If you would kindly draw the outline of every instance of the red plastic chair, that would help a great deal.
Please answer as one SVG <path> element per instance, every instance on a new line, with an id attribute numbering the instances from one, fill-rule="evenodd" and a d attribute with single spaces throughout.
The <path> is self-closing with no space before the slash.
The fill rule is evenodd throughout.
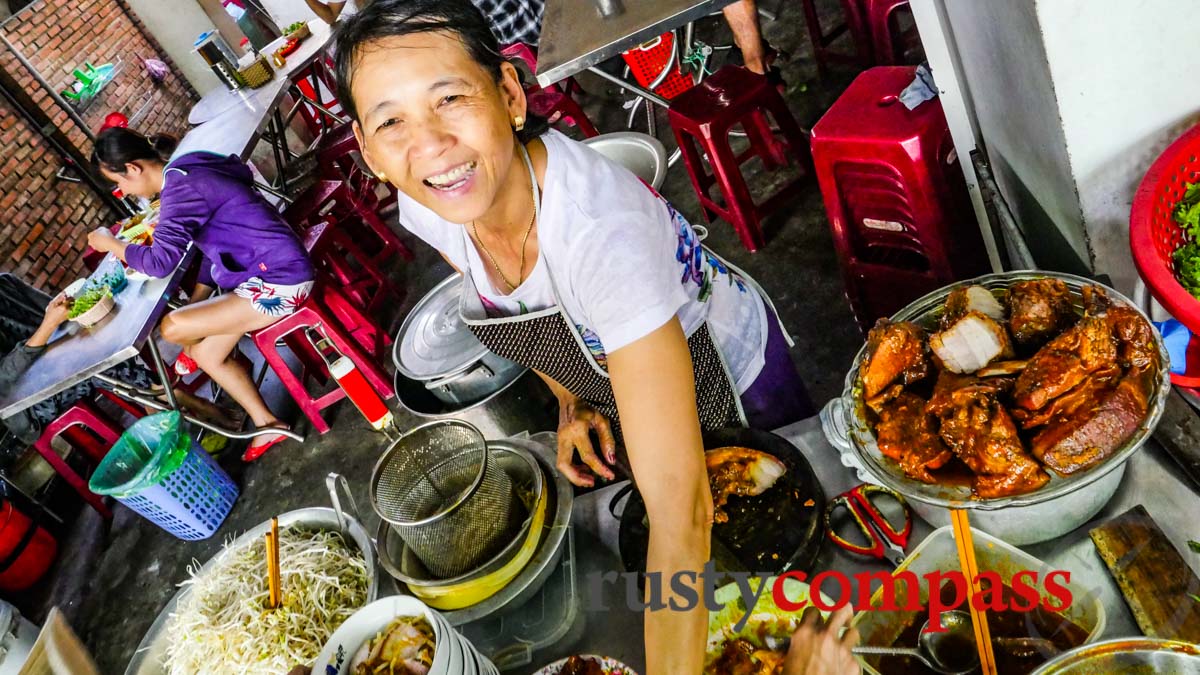
<path id="1" fill-rule="evenodd" d="M 291 76 L 293 84 L 303 96 L 318 103 L 329 111 L 339 114 L 343 112 L 340 103 L 333 94 L 336 90 L 336 83 L 332 78 L 326 65 L 318 61 L 314 62 Z M 299 105 L 297 112 L 314 137 L 330 131 L 344 122 L 332 117 L 306 101 L 296 101 Z M 321 95 L 324 89 L 327 95 Z"/>
<path id="2" fill-rule="evenodd" d="M 574 78 L 568 77 L 563 82 L 565 90 L 556 83 L 544 88 L 532 83 L 524 86 L 529 108 L 534 114 L 551 119 L 557 114 L 561 114 L 559 120 L 569 126 L 577 126 L 583 135 L 590 138 L 600 134 L 581 107 L 572 97 L 572 93 L 579 93 L 583 91 Z M 502 54 L 506 59 L 523 61 L 531 71 L 536 73 L 537 65 L 536 55 L 532 48 L 524 44 L 518 43 L 502 48 Z"/>
<path id="3" fill-rule="evenodd" d="M 361 156 L 361 150 L 351 124 L 344 124 L 325 135 L 317 149 L 317 160 L 323 177 L 344 182 L 348 188 L 354 209 L 358 212 L 375 237 L 381 240 L 383 247 L 377 257 L 381 259 L 398 253 L 408 260 L 412 259 L 411 253 L 392 229 L 388 228 L 380 219 L 378 214 L 396 203 L 399 195 L 395 187 L 380 180 L 368 170 Z M 382 186 L 388 195 L 381 199 L 378 190 Z"/>
<path id="4" fill-rule="evenodd" d="M 694 188 L 708 221 L 719 215 L 733 225 L 745 247 L 753 253 L 765 244 L 760 221 L 799 192 L 803 176 L 791 180 L 766 199 L 756 204 L 741 173 L 741 165 L 753 157 L 760 157 L 769 171 L 779 169 L 795 161 L 802 167 L 802 174 L 808 173 L 810 157 L 807 137 L 797 124 L 779 93 L 765 77 L 738 66 L 725 66 L 693 88 L 677 96 L 671 103 L 669 118 Z M 729 142 L 729 132 L 738 124 L 745 128 L 751 147 L 740 155 L 735 154 Z M 772 132 L 768 115 L 780 129 L 779 139 Z M 719 186 L 720 196 L 713 196 L 710 189 Z M 705 158 L 713 173 L 707 172 Z"/>
<path id="5" fill-rule="evenodd" d="M 861 74 L 816 124 L 811 137 L 814 164 L 843 271 L 847 297 L 862 329 L 867 330 L 880 316 L 889 316 L 917 297 L 959 279 L 973 277 L 989 270 L 982 240 L 941 104 L 933 99 L 909 112 L 896 97 L 914 78 L 914 67 L 874 67 Z"/>
<path id="6" fill-rule="evenodd" d="M 79 401 L 46 427 L 34 447 L 59 475 L 90 505 L 105 518 L 111 518 L 111 511 L 100 496 L 90 491 L 86 479 L 78 474 L 52 447 L 52 441 L 61 435 L 77 450 L 86 455 L 93 464 L 98 464 L 121 435 L 124 430 L 93 404 L 86 401 Z"/>
<path id="7" fill-rule="evenodd" d="M 329 307 L 319 299 L 331 290 L 318 285 L 313 294 L 297 311 L 268 327 L 253 333 L 251 337 L 266 360 L 317 432 L 323 434 L 331 428 L 322 415 L 323 411 L 346 397 L 345 393 L 339 386 L 324 394 L 311 392 L 306 383 L 305 369 L 293 370 L 283 357 L 278 345 L 286 340 L 293 345 L 297 339 L 307 341 L 301 332 L 310 327 L 320 330 L 342 354 L 348 357 L 382 399 L 387 400 L 394 396 L 394 391 L 383 368 L 361 348 Z M 320 367 L 323 375 L 329 377 L 322 360 Z"/>

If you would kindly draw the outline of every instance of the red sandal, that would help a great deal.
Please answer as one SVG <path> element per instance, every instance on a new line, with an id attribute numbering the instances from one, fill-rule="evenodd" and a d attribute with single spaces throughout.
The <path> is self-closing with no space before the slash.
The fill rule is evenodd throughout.
<path id="1" fill-rule="evenodd" d="M 284 441 L 291 438 L 286 435 L 281 435 L 276 438 L 268 442 L 261 445 L 252 445 L 248 447 L 241 457 L 244 462 L 253 462 L 265 454 L 267 450 Z M 268 427 L 271 428 L 276 428 L 283 431 L 289 431 L 290 427 L 285 426 L 283 427 Z"/>

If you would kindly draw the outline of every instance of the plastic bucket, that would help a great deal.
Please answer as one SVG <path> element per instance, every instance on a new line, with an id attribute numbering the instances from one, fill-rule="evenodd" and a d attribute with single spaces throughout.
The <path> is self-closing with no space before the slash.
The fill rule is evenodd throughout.
<path id="1" fill-rule="evenodd" d="M 0 660 L 0 675 L 19 675 L 33 649 L 40 632 L 38 627 L 22 617 L 15 607 L 0 599 Z"/>
<path id="2" fill-rule="evenodd" d="M 39 581 L 51 567 L 57 552 L 57 542 L 46 530 L 37 525 L 25 514 L 13 507 L 11 503 L 5 500 L 0 505 L 0 591 L 11 592 L 24 590 Z"/>
<path id="3" fill-rule="evenodd" d="M 206 452 L 186 433 L 179 412 L 166 412 L 142 418 L 124 433 L 93 473 L 89 486 L 93 492 L 111 497 L 183 540 L 202 540 L 214 534 L 235 504 L 239 491 L 232 480 Z"/>

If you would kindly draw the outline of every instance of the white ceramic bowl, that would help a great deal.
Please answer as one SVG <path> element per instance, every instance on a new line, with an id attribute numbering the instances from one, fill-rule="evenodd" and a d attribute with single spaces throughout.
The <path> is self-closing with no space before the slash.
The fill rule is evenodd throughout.
<path id="1" fill-rule="evenodd" d="M 464 672 L 462 648 L 456 644 L 462 639 L 452 630 L 447 631 L 448 626 L 437 613 L 416 599 L 408 596 L 395 595 L 382 598 L 361 608 L 336 630 L 315 661 L 312 673 L 320 675 L 352 675 L 351 659 L 364 643 L 374 637 L 396 618 L 407 616 L 424 616 L 434 630 L 435 642 L 435 654 L 429 675 L 459 675 Z"/>

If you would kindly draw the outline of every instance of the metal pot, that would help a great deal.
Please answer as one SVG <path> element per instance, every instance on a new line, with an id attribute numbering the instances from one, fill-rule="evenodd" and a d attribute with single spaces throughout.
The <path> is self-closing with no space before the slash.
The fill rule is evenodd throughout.
<path id="1" fill-rule="evenodd" d="M 1131 638 L 1121 638 L 1085 645 L 1066 652 L 1039 667 L 1032 675 L 1089 675 L 1096 673 L 1200 673 L 1200 646 L 1190 643 L 1153 638 Z"/>
<path id="2" fill-rule="evenodd" d="M 419 382 L 440 401 L 450 405 L 469 405 L 485 399 L 517 378 L 525 368 L 491 352 L 479 341 L 461 319 L 459 305 L 462 283 L 462 276 L 455 273 L 440 283 L 415 305 L 403 322 L 393 346 L 393 360 L 398 372 L 405 377 Z"/>
<path id="3" fill-rule="evenodd" d="M 397 372 L 394 381 L 398 402 L 403 409 L 416 417 L 429 420 L 444 419 L 456 419 L 468 422 L 480 430 L 486 438 L 502 438 L 525 432 L 552 431 L 557 429 L 557 401 L 549 389 L 534 372 L 525 370 L 500 389 L 482 400 L 467 406 L 449 405 L 437 398 L 419 382 L 407 378 Z"/>
<path id="4" fill-rule="evenodd" d="M 1030 493 L 994 499 L 975 499 L 964 486 L 927 484 L 908 478 L 880 452 L 866 413 L 858 373 L 867 350 L 864 344 L 847 376 L 843 396 L 822 410 L 822 423 L 830 442 L 841 449 L 843 464 L 858 469 L 861 478 L 887 486 L 906 496 L 919 516 L 937 527 L 949 523 L 949 508 L 970 509 L 972 525 L 1013 545 L 1026 545 L 1054 539 L 1082 525 L 1102 509 L 1116 491 L 1125 470 L 1125 462 L 1145 443 L 1160 419 L 1170 390 L 1169 358 L 1158 332 L 1153 333 L 1161 362 L 1147 416 L 1132 437 L 1108 459 L 1086 471 L 1063 478 L 1052 473 L 1050 483 Z M 976 284 L 999 294 L 1015 282 L 1049 277 L 1062 280 L 1078 298 L 1084 286 L 1097 284 L 1082 277 L 1047 271 L 1022 271 L 987 275 L 948 286 L 918 299 L 892 317 L 895 321 L 910 321 L 929 329 L 935 325 L 948 295 L 959 288 Z M 1116 290 L 1104 288 L 1111 301 L 1142 311 Z"/>

